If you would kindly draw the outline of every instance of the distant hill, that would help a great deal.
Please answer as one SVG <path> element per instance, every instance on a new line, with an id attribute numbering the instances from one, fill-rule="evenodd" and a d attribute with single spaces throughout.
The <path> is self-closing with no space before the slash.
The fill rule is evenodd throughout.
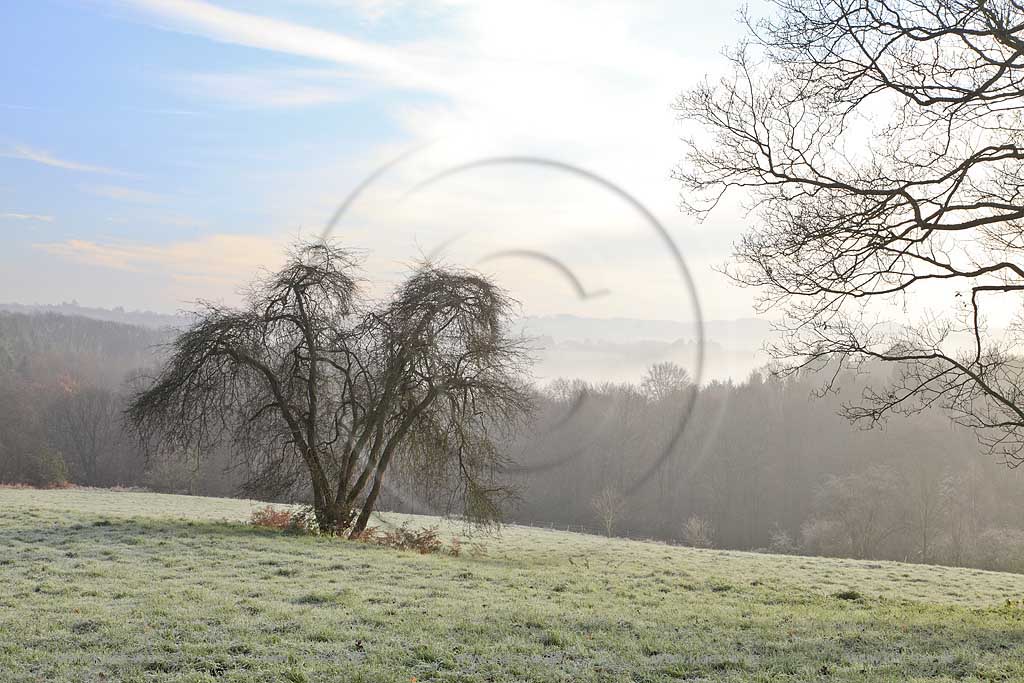
<path id="1" fill-rule="evenodd" d="M 98 308 L 80 306 L 77 302 L 64 302 L 66 303 L 48 305 L 36 304 L 0 303 L 0 311 L 25 314 L 49 313 L 70 316 L 77 316 L 97 320 L 113 322 L 150 328 L 178 328 L 186 326 L 189 320 L 187 316 L 181 315 L 171 315 L 148 311 L 128 311 L 121 307 L 116 307 L 112 309 Z"/>
<path id="2" fill-rule="evenodd" d="M 115 387 L 131 372 L 154 365 L 159 356 L 160 348 L 173 338 L 169 328 L 158 329 L 53 312 L 19 313 L 0 311 L 0 372 L 14 372 L 23 379 L 48 384 L 60 376 Z"/>
<path id="3" fill-rule="evenodd" d="M 719 320 L 706 321 L 701 328 L 691 322 L 618 318 L 589 318 L 570 315 L 525 317 L 517 323 L 520 331 L 536 340 L 538 351 L 536 374 L 541 382 L 560 377 L 582 378 L 592 381 L 636 382 L 652 363 L 672 361 L 688 369 L 693 376 L 697 375 L 699 339 L 704 338 L 704 361 L 700 376 L 701 381 L 733 379 L 742 380 L 754 370 L 764 366 L 769 360 L 762 348 L 772 335 L 771 322 L 757 319 Z"/>
<path id="4" fill-rule="evenodd" d="M 674 341 L 682 339 L 696 339 L 701 332 L 696 323 L 678 321 L 620 318 L 594 318 L 569 315 L 553 315 L 549 316 L 528 316 L 521 319 L 520 328 L 530 334 L 550 336 L 560 341 L 605 341 L 618 343 L 640 341 Z M 770 321 L 753 318 L 744 318 L 732 320 L 708 320 L 703 323 L 703 336 L 720 344 L 736 348 L 759 348 L 772 333 Z"/>
<path id="5" fill-rule="evenodd" d="M 528 316 L 517 321 L 518 330 L 536 340 L 537 360 L 535 375 L 542 383 L 558 377 L 582 378 L 591 381 L 637 382 L 651 364 L 663 361 L 677 362 L 697 376 L 698 326 L 691 322 L 619 318 L 593 318 L 568 315 Z M 765 365 L 769 358 L 760 350 L 772 333 L 769 321 L 750 318 L 746 319 L 705 321 L 703 328 L 705 358 L 700 380 L 744 379 L 752 371 Z M 161 332 L 154 339 L 167 342 L 171 330 L 188 326 L 189 318 L 184 315 L 171 315 L 147 311 L 128 311 L 120 307 L 112 309 L 87 307 L 70 302 L 54 305 L 0 304 L 0 312 L 32 316 L 61 316 L 137 327 Z M 64 334 L 56 320 L 36 325 L 36 333 Z M 138 338 L 140 332 L 123 332 L 126 338 Z M 45 346 L 58 341 L 36 339 Z"/>

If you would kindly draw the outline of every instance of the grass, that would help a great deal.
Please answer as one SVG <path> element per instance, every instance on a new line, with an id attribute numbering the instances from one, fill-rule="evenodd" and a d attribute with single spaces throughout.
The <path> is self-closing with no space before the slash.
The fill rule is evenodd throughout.
<path id="1" fill-rule="evenodd" d="M 691 549 L 510 526 L 486 541 L 486 557 L 425 556 L 339 540 L 285 535 L 240 524 L 258 504 L 248 501 L 81 490 L 0 489 L 0 682 L 183 681 L 353 682 L 364 681 L 883 681 L 1024 680 L 1024 576 L 951 568 Z M 386 523 L 399 523 L 408 517 L 386 514 Z M 445 538 L 462 530 L 448 527 Z"/>

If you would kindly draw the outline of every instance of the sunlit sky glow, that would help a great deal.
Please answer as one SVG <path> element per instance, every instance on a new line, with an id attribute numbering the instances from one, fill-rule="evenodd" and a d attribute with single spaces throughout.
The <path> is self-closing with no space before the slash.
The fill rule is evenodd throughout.
<path id="1" fill-rule="evenodd" d="M 197 297 L 230 300 L 256 267 L 273 267 L 290 237 L 317 234 L 346 194 L 379 165 L 410 150 L 417 150 L 368 189 L 337 228 L 342 241 L 367 250 L 367 270 L 374 279 L 392 280 L 416 257 L 441 251 L 447 261 L 478 267 L 505 281 L 529 312 L 692 320 L 681 278 L 655 235 L 629 206 L 592 184 L 549 170 L 499 166 L 462 173 L 410 194 L 418 182 L 455 165 L 491 156 L 536 155 L 587 168 L 631 192 L 662 220 L 690 264 L 707 319 L 750 316 L 751 293 L 733 288 L 711 268 L 725 260 L 746 219 L 730 206 L 701 226 L 677 209 L 679 187 L 668 176 L 683 151 L 671 102 L 687 86 L 726 67 L 719 50 L 742 35 L 736 20 L 740 2 L 405 2 L 401 0 L 215 0 L 38 0 L 6 4 L 3 10 L 0 123 L 0 300 L 51 304 L 76 298 L 81 304 L 175 311 Z M 492 257 L 503 250 L 540 251 L 567 264 L 587 290 L 609 290 L 607 295 L 581 300 L 556 271 L 530 259 Z"/>

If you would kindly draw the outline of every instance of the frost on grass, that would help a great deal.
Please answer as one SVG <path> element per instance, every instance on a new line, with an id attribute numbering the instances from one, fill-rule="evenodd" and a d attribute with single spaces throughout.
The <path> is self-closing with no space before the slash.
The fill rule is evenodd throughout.
<path id="1" fill-rule="evenodd" d="M 501 681 L 822 680 L 1019 680 L 1024 678 L 1024 645 L 1020 638 L 1024 576 L 948 568 L 703 550 L 509 526 L 487 541 L 488 555 L 423 554 L 345 540 L 271 532 L 244 523 L 261 504 L 241 501 L 106 492 L 0 490 L 0 681 L 122 681 Z M 386 514 L 374 523 L 387 530 L 436 528 L 442 538 L 458 535 L 460 528 L 432 518 Z"/>

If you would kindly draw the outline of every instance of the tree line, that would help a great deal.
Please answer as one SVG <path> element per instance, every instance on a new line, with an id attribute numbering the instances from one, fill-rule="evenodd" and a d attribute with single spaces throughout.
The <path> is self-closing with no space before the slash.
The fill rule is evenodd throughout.
<path id="1" fill-rule="evenodd" d="M 714 382 L 697 389 L 687 384 L 680 371 L 655 367 L 644 380 L 634 384 L 597 384 L 558 380 L 541 393 L 539 416 L 530 433 L 521 432 L 512 447 L 522 499 L 512 519 L 575 525 L 601 532 L 724 548 L 949 564 L 1024 572 L 1024 481 L 1020 472 L 984 455 L 974 434 L 935 409 L 867 431 L 850 424 L 839 412 L 844 401 L 883 379 L 887 370 L 877 366 L 873 377 L 842 374 L 832 382 L 834 391 L 821 393 L 822 375 L 806 372 L 782 378 L 763 371 L 740 383 Z M 674 437 L 692 395 L 692 412 L 681 435 Z"/>
<path id="2" fill-rule="evenodd" d="M 152 366 L 160 356 L 160 348 L 172 338 L 173 332 L 53 313 L 41 314 L 0 313 L 0 482 L 45 486 L 68 484 L 105 487 L 142 487 L 160 491 L 234 496 L 241 478 L 221 451 L 211 451 L 202 459 L 172 459 L 146 461 L 122 420 L 132 384 L 140 369 Z"/>
<path id="3" fill-rule="evenodd" d="M 506 520 L 724 548 L 900 560 L 1024 571 L 1024 484 L 1019 473 L 982 454 L 973 433 L 935 411 L 887 423 L 883 429 L 858 430 L 839 414 L 841 403 L 881 377 L 840 376 L 840 392 L 817 395 L 822 377 L 809 373 L 782 378 L 759 372 L 741 382 L 716 382 L 694 388 L 681 368 L 664 363 L 633 384 L 597 384 L 561 379 L 536 390 L 534 419 L 501 445 L 511 461 L 504 473 L 518 497 L 506 511 Z M 0 327 L 0 482 L 45 485 L 66 481 L 81 485 L 141 487 L 159 491 L 223 496 L 240 495 L 252 473 L 223 448 L 146 460 L 122 419 L 139 368 L 155 366 L 171 333 L 66 316 L 1 314 Z M 435 481 L 400 466 L 382 494 L 381 508 L 425 512 L 444 512 Z M 693 409 L 674 447 L 666 451 L 685 409 Z M 312 492 L 300 488 L 278 499 L 308 500 Z M 638 480 L 660 461 L 651 478 L 637 486 Z M 269 491 L 247 494 L 274 499 Z"/>

